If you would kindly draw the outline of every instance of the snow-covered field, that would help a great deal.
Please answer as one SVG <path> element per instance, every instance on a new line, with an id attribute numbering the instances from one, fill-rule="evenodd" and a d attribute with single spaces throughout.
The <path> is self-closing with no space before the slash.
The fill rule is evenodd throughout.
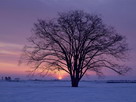
<path id="1" fill-rule="evenodd" d="M 0 102 L 136 102 L 136 83 L 103 83 L 85 82 L 81 82 L 79 87 L 78 88 L 74 88 L 70 87 L 70 82 L 60 81 L 49 81 L 45 82 L 37 81 L 28 81 L 12 82 L 0 81 Z"/>

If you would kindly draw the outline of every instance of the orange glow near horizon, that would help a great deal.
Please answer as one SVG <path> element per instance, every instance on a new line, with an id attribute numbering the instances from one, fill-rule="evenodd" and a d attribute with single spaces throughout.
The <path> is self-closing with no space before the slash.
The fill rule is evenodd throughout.
<path id="1" fill-rule="evenodd" d="M 55 77 L 59 80 L 60 80 L 64 79 L 68 74 L 64 71 L 62 70 L 57 72 Z"/>
<path id="2" fill-rule="evenodd" d="M 2 64 L 1 62 L 0 69 L 0 73 L 1 77 L 3 75 L 10 75 L 8 76 L 13 75 L 21 76 L 19 75 L 27 76 L 28 74 L 27 70 L 28 71 L 31 71 L 31 68 L 28 68 L 28 66 L 19 66 L 14 63 L 13 64 L 9 63 L 4 63 Z M 67 73 L 63 71 L 58 71 L 54 72 L 52 71 L 50 72 L 49 73 L 49 77 L 55 78 L 56 79 L 61 80 L 67 76 Z M 37 70 L 35 73 L 36 76 L 40 74 L 39 73 Z"/>
<path id="3" fill-rule="evenodd" d="M 60 77 L 59 75 L 58 80 L 62 80 L 63 79 L 61 75 Z"/>

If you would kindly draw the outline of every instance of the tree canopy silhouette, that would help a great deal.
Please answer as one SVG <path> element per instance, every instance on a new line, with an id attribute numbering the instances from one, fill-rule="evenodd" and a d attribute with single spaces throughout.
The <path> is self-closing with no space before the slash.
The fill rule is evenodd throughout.
<path id="1" fill-rule="evenodd" d="M 64 13 L 59 13 L 58 17 L 57 19 L 49 20 L 38 20 L 38 22 L 34 24 L 33 33 L 31 37 L 29 39 L 30 45 L 25 46 L 24 51 L 23 59 L 27 61 L 28 64 L 32 64 L 34 68 L 34 71 L 38 69 L 39 68 L 44 70 L 42 71 L 47 71 L 62 70 L 66 72 L 70 75 L 72 87 L 78 87 L 78 84 L 81 79 L 88 71 L 92 71 L 96 72 L 97 75 L 102 75 L 103 73 L 102 69 L 107 68 L 112 70 L 121 75 L 129 71 L 129 68 L 125 67 L 118 62 L 125 58 L 126 53 L 128 50 L 128 48 L 124 37 L 117 33 L 115 29 L 103 23 L 102 18 L 97 15 L 92 15 L 80 10 L 74 10 L 76 11 L 71 11 Z"/>

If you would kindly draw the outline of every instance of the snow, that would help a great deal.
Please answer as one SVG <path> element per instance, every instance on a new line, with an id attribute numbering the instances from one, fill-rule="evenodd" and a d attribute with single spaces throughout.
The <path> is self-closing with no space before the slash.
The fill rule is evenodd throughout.
<path id="1" fill-rule="evenodd" d="M 70 87 L 70 82 L 68 81 L 44 81 L 46 82 L 40 81 L 26 81 L 12 82 L 0 81 L 0 102 L 136 102 L 136 83 L 113 83 L 95 82 L 80 82 L 80 86 L 78 88 L 74 88 Z"/>

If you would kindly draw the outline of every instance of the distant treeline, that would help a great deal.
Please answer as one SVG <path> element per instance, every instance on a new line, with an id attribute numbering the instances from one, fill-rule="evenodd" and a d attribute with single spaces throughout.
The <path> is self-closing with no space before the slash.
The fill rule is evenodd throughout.
<path id="1" fill-rule="evenodd" d="M 136 80 L 108 80 L 107 83 L 136 83 Z"/>

